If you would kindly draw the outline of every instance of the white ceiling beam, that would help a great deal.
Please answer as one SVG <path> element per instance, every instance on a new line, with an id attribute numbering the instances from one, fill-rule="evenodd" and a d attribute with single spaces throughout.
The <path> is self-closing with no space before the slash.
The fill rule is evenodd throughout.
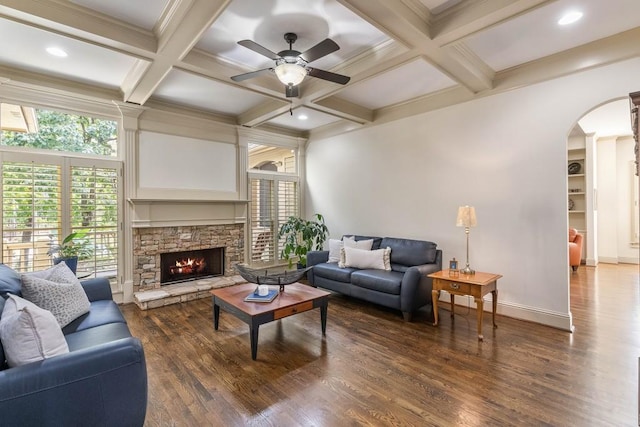
<path id="1" fill-rule="evenodd" d="M 194 72 L 226 84 L 231 84 L 237 87 L 246 88 L 261 94 L 278 97 L 282 97 L 284 93 L 283 85 L 273 76 L 268 75 L 251 79 L 240 83 L 233 82 L 230 77 L 236 75 L 244 73 L 253 70 L 242 69 L 217 57 L 199 49 L 192 49 L 183 60 L 180 65 L 180 68 Z"/>
<path id="2" fill-rule="evenodd" d="M 450 77 L 473 92 L 480 92 L 491 88 L 491 75 L 485 75 L 485 67 L 474 67 L 474 63 L 468 60 L 460 61 L 460 55 L 451 55 L 449 50 L 444 49 L 430 37 L 431 30 L 429 23 L 425 21 L 401 0 L 337 0 L 369 22 L 388 34 L 395 39 L 403 43 L 411 49 L 418 51 L 420 55 L 425 56 L 434 65 Z"/>
<path id="3" fill-rule="evenodd" d="M 315 102 L 315 109 L 317 109 L 337 116 L 346 119 L 362 124 L 372 122 L 374 118 L 374 113 L 372 110 L 339 98 L 335 96 L 324 98 Z"/>
<path id="4" fill-rule="evenodd" d="M 501 91 L 552 79 L 593 68 L 633 58 L 640 57 L 640 26 L 627 31 L 549 56 L 496 73 L 495 88 Z"/>
<path id="5" fill-rule="evenodd" d="M 144 30 L 121 22 L 86 8 L 75 5 L 69 1 L 41 0 L 2 0 L 0 7 L 0 16 L 38 28 L 42 28 L 65 36 L 139 56 L 151 58 L 156 50 L 156 40 L 153 34 Z"/>
<path id="6" fill-rule="evenodd" d="M 434 40 L 441 46 L 459 41 L 473 34 L 531 11 L 536 8 L 552 3 L 558 0 L 491 0 L 473 1 L 467 0 L 433 17 L 432 35 Z"/>
<path id="7" fill-rule="evenodd" d="M 171 69 L 183 59 L 199 40 L 204 32 L 209 29 L 212 24 L 228 5 L 231 0 L 194 0 L 180 3 L 183 11 L 174 15 L 181 22 L 163 25 L 168 29 L 161 36 L 156 59 L 148 71 L 141 76 L 137 82 L 126 82 L 127 88 L 131 86 L 132 90 L 124 94 L 124 100 L 142 105 L 146 102 Z"/>
<path id="8" fill-rule="evenodd" d="M 252 127 L 257 126 L 282 114 L 300 105 L 299 101 L 291 99 L 293 100 L 290 102 L 278 100 L 271 100 L 260 104 L 239 115 L 238 118 L 238 124 L 243 126 Z"/>

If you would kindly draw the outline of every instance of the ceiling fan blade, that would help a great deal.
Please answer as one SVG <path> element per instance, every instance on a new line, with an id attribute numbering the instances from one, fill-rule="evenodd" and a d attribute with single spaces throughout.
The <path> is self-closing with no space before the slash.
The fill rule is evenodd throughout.
<path id="1" fill-rule="evenodd" d="M 297 97 L 299 96 L 299 92 L 298 87 L 299 86 L 287 85 L 285 89 L 285 93 L 287 98 Z"/>
<path id="2" fill-rule="evenodd" d="M 281 58 L 275 53 L 266 48 L 251 40 L 242 40 L 237 42 L 238 44 L 245 47 L 270 59 L 275 60 Z"/>
<path id="3" fill-rule="evenodd" d="M 323 70 L 309 67 L 308 69 L 308 75 L 314 77 L 344 85 L 350 81 L 350 77 L 344 75 L 338 74 Z"/>
<path id="4" fill-rule="evenodd" d="M 271 68 L 265 68 L 267 69 L 263 69 L 238 75 L 233 76 L 230 78 L 234 81 L 238 82 L 242 81 L 262 75 L 272 71 L 274 70 Z"/>
<path id="5" fill-rule="evenodd" d="M 300 57 L 308 63 L 318 59 L 327 55 L 340 49 L 340 47 L 331 39 L 327 38 L 309 49 L 301 54 Z"/>

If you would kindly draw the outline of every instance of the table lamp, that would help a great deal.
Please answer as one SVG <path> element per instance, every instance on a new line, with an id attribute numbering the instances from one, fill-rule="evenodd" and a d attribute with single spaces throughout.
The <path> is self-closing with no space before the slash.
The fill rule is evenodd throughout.
<path id="1" fill-rule="evenodd" d="M 477 224 L 476 216 L 475 212 L 475 208 L 466 205 L 458 208 L 457 218 L 456 222 L 456 226 L 461 227 L 465 227 L 466 241 L 466 266 L 464 269 L 460 270 L 461 274 L 472 275 L 476 272 L 470 268 L 469 261 L 469 235 L 470 227 L 475 227 Z"/>

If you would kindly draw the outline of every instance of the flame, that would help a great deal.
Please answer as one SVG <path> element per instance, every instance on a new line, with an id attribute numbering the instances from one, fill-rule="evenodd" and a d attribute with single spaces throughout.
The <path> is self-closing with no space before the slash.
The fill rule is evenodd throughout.
<path id="1" fill-rule="evenodd" d="M 206 263 L 204 258 L 187 258 L 185 259 L 176 260 L 175 265 L 169 268 L 171 274 L 186 274 L 199 273 L 203 271 L 206 267 Z"/>

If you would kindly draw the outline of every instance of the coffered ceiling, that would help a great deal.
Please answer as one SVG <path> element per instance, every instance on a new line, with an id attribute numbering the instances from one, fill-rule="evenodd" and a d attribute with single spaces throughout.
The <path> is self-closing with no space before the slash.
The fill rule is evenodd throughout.
<path id="1" fill-rule="evenodd" d="M 51 88 L 137 104 L 210 116 L 227 123 L 268 129 L 294 135 L 334 134 L 372 123 L 391 120 L 640 55 L 640 1 L 634 0 L 181 0 L 0 0 L 0 78 L 17 85 L 43 84 Z M 299 36 L 292 49 L 303 52 L 328 37 L 335 41 L 341 49 L 310 63 L 312 67 L 350 76 L 350 82 L 344 86 L 309 76 L 299 85 L 299 97 L 286 98 L 284 86 L 272 72 L 236 83 L 229 77 L 274 66 L 274 61 L 236 43 L 241 40 L 252 40 L 275 53 L 289 48 L 283 37 L 289 31 Z M 570 10 L 582 13 L 582 19 L 570 25 L 560 26 L 557 21 Z M 54 46 L 65 51 L 66 57 L 51 56 L 46 49 Z"/>

